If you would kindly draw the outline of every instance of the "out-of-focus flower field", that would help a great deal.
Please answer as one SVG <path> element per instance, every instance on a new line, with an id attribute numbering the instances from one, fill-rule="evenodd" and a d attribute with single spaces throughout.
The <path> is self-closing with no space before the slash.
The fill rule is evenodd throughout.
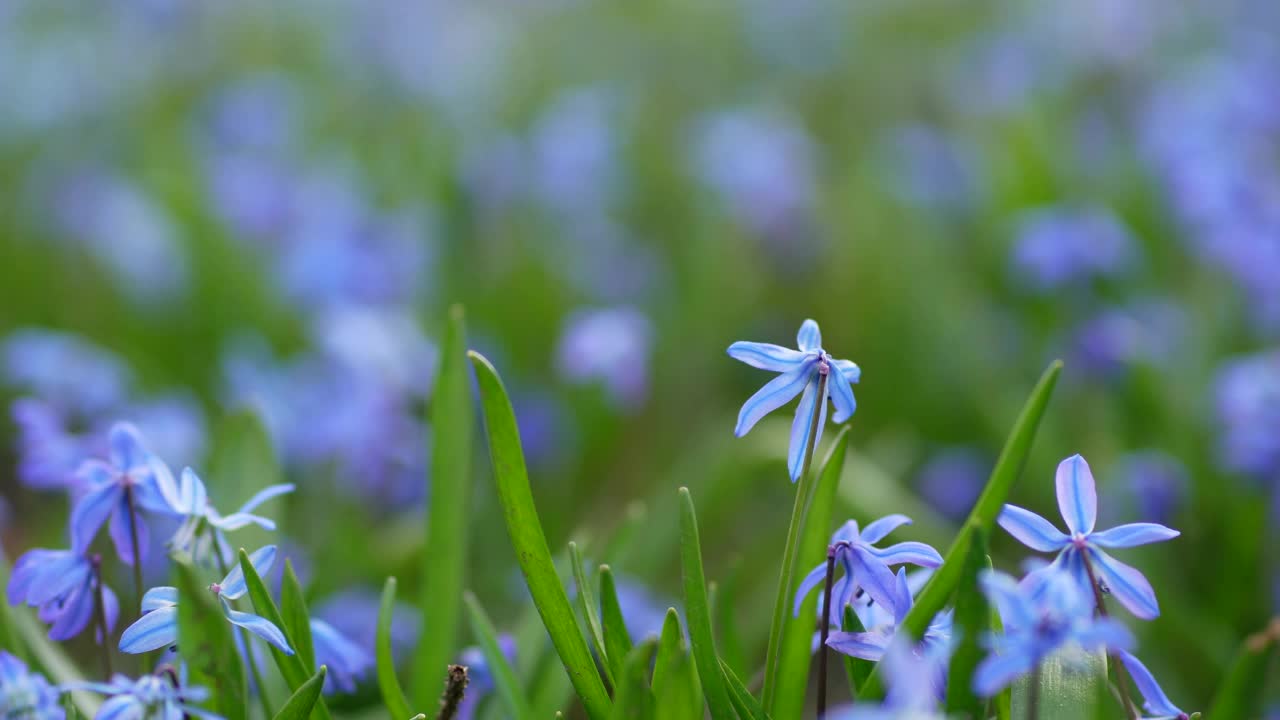
<path id="1" fill-rule="evenodd" d="M 821 323 L 824 347 L 862 367 L 837 520 L 907 513 L 916 523 L 901 535 L 945 549 L 974 502 L 1029 388 L 1054 357 L 1066 367 L 1012 501 L 1056 519 L 1052 476 L 1060 459 L 1081 452 L 1097 476 L 1101 527 L 1147 520 L 1180 529 L 1177 540 L 1124 553 L 1158 589 L 1161 621 L 1134 625 L 1146 664 L 1183 707 L 1205 708 L 1240 641 L 1280 610 L 1280 4 L 1269 0 L 857 1 L 591 3 L 584 0 L 182 2 L 178 0 L 0 0 L 0 394 L 8 411 L 0 425 L 0 535 L 9 561 L 33 547 L 63 547 L 81 461 L 106 455 L 111 424 L 130 420 L 173 471 L 194 467 L 228 511 L 265 484 L 218 459 L 248 412 L 260 418 L 294 493 L 272 501 L 281 555 L 292 559 L 313 612 L 372 653 L 378 591 L 386 575 L 398 576 L 404 606 L 394 636 L 409 649 L 418 631 L 432 395 L 449 306 L 465 305 L 470 343 L 500 369 L 515 408 L 540 514 L 551 548 L 623 534 L 639 538 L 610 560 L 632 632 L 656 632 L 680 593 L 674 489 L 687 485 L 696 494 L 708 577 L 733 590 L 743 647 L 725 649 L 759 665 L 794 487 L 786 481 L 787 412 L 737 440 L 733 421 L 763 376 L 724 355 L 741 338 L 787 344 L 805 317 Z M 466 580 L 503 632 L 513 632 L 528 606 L 478 430 Z M 373 718 L 382 713 L 371 671 L 333 707 Z M 992 535 L 994 564 L 1015 568 L 1027 552 L 1005 533 Z M 161 533 L 154 531 L 146 586 L 169 584 Z M 107 582 L 132 599 L 129 568 L 115 564 Z M 90 666 L 96 653 L 88 632 L 68 646 Z"/>

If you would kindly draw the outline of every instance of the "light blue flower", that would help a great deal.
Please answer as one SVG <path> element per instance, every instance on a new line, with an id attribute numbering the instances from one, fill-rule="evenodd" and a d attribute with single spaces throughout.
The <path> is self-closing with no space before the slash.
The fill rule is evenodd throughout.
<path id="1" fill-rule="evenodd" d="M 122 633 L 119 645 L 121 652 L 135 654 L 143 653 L 173 645 L 177 642 L 178 628 L 178 589 L 162 585 L 147 591 L 142 600 L 142 610 L 145 614 Z M 257 615 L 232 609 L 230 602 L 243 596 L 249 591 L 241 567 L 237 564 L 221 582 L 211 585 L 209 589 L 218 597 L 223 613 L 229 622 L 245 629 L 261 638 L 286 654 L 292 655 L 293 651 L 281 630 L 271 622 Z M 250 563 L 260 575 L 266 572 L 275 561 L 276 546 L 270 545 L 259 549 L 250 556 Z"/>
<path id="2" fill-rule="evenodd" d="M 134 680 L 117 673 L 109 683 L 82 682 L 70 684 L 64 689 L 73 690 L 89 690 L 109 696 L 95 715 L 95 720 L 179 720 L 192 716 L 207 720 L 221 720 L 221 717 L 198 706 L 211 696 L 206 688 L 186 685 L 185 665 L 175 676 L 178 680 L 176 685 L 170 678 L 162 675 L 147 675 Z"/>
<path id="3" fill-rule="evenodd" d="M 893 616 L 891 622 L 874 627 L 865 632 L 832 632 L 828 638 L 827 645 L 840 653 L 854 657 L 880 662 L 896 635 L 898 629 L 913 605 L 913 598 L 907 579 L 905 567 L 898 570 L 895 586 L 895 601 L 892 607 Z M 952 611 L 944 610 L 934 617 L 921 639 L 921 643 L 926 647 L 949 644 L 952 632 Z"/>
<path id="4" fill-rule="evenodd" d="M 176 483 L 170 473 L 157 478 L 157 489 L 165 504 L 172 513 L 185 519 L 170 541 L 171 547 L 190 554 L 196 562 L 217 548 L 225 564 L 232 561 L 231 548 L 223 531 L 234 531 L 253 524 L 272 532 L 277 527 L 272 520 L 252 513 L 261 504 L 273 498 L 292 492 L 296 487 L 291 484 L 279 484 L 270 486 L 258 492 L 235 513 L 223 517 L 208 501 L 207 492 L 202 481 L 191 468 L 185 468 Z"/>
<path id="5" fill-rule="evenodd" d="M 8 601 L 13 605 L 24 603 L 38 608 L 38 616 L 43 622 L 51 624 L 49 637 L 54 640 L 66 640 L 79 634 L 93 621 L 99 577 L 94 568 L 94 560 L 84 554 L 68 550 L 33 549 L 22 555 L 14 566 L 7 589 Z M 105 584 L 102 588 L 104 610 L 108 632 L 114 627 L 119 611 L 117 597 Z"/>
<path id="6" fill-rule="evenodd" d="M 860 703 L 855 707 L 835 708 L 825 716 L 825 720 L 943 720 L 944 716 L 937 713 L 938 698 L 942 695 L 942 685 L 952 650 L 951 643 L 913 644 L 904 636 L 896 636 L 886 647 L 879 665 L 885 676 L 887 690 L 884 702 L 879 705 Z"/>
<path id="7" fill-rule="evenodd" d="M 626 306 L 576 310 L 567 319 L 557 346 L 557 370 L 564 379 L 575 384 L 602 383 L 615 403 L 625 408 L 633 408 L 641 404 L 647 396 L 649 381 L 649 361 L 653 332 L 649 319 L 638 309 Z"/>
<path id="8" fill-rule="evenodd" d="M 1096 531 L 1097 497 L 1095 482 L 1088 464 L 1080 455 L 1075 455 L 1059 463 L 1056 475 L 1056 486 L 1059 508 L 1071 534 L 1064 534 L 1042 517 L 1021 507 L 1006 504 L 998 519 L 999 524 L 1023 544 L 1039 552 L 1058 552 L 1058 556 L 1049 567 L 1037 572 L 1065 571 L 1077 580 L 1084 591 L 1091 594 L 1093 585 L 1085 560 L 1086 556 L 1097 578 L 1118 601 L 1137 617 L 1148 620 L 1159 616 L 1159 607 L 1153 589 L 1139 570 L 1115 560 L 1100 548 L 1128 548 L 1171 539 L 1180 535 L 1178 531 L 1153 523 L 1137 523 L 1121 525 L 1104 531 Z"/>
<path id="9" fill-rule="evenodd" d="M 39 720 L 63 720 L 65 714 L 59 703 L 60 689 L 49 684 L 45 677 L 38 673 L 30 671 L 22 661 L 5 651 L 0 651 L 0 716 L 6 718 L 35 718 Z"/>
<path id="10" fill-rule="evenodd" d="M 142 516 L 142 510 L 164 513 L 168 510 L 157 490 L 157 477 L 170 475 L 167 466 L 148 450 L 140 434 L 135 427 L 127 423 L 116 423 L 109 434 L 110 462 L 87 460 L 77 472 L 89 489 L 75 505 L 70 518 L 72 550 L 79 554 L 84 553 L 103 524 L 110 517 L 109 533 L 121 560 L 130 565 L 134 564 L 133 543 L 135 537 L 139 553 L 144 555 L 149 545 L 149 532 Z"/>
<path id="11" fill-rule="evenodd" d="M 1179 708 L 1171 702 L 1151 673 L 1137 658 L 1125 651 L 1119 651 L 1117 655 L 1134 681 L 1142 695 L 1144 700 L 1143 706 L 1146 711 L 1155 715 L 1148 720 L 1188 720 L 1189 714 Z"/>
<path id="12" fill-rule="evenodd" d="M 319 619 L 310 619 L 310 625 L 315 653 L 316 667 L 323 665 L 328 669 L 325 684 L 325 693 L 350 693 L 355 692 L 357 684 L 367 673 L 374 663 L 372 656 L 363 648 L 342 635 L 331 625 Z"/>
<path id="13" fill-rule="evenodd" d="M 802 325 L 797 336 L 798 351 L 771 344 L 739 341 L 727 348 L 730 356 L 754 367 L 779 373 L 778 377 L 768 383 L 744 404 L 739 414 L 735 435 L 742 437 L 763 417 L 803 393 L 792 427 L 788 459 L 789 474 L 793 482 L 799 479 L 810 432 L 816 432 L 815 448 L 825 426 L 828 397 L 835 408 L 834 421 L 842 424 L 855 413 L 856 403 L 851 384 L 860 380 L 860 368 L 852 361 L 835 359 L 823 349 L 820 331 L 816 321 L 807 318 Z M 821 376 L 828 378 L 816 429 L 811 426 Z"/>

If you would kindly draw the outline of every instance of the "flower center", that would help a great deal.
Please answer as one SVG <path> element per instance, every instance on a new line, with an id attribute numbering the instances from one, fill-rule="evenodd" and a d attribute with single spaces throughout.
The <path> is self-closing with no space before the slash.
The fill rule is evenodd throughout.
<path id="1" fill-rule="evenodd" d="M 223 589 L 221 585 L 215 582 L 209 586 L 210 591 L 216 595 L 220 595 Z"/>

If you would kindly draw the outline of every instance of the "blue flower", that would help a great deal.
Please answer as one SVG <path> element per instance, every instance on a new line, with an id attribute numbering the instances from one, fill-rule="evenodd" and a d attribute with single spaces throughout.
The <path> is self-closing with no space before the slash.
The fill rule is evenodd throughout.
<path id="1" fill-rule="evenodd" d="M 1065 646 L 1077 645 L 1087 650 L 1099 649 L 1124 650 L 1133 644 L 1133 637 L 1125 627 L 1112 618 L 1094 616 L 1092 604 L 1073 576 L 1055 569 L 1031 573 L 1019 583 L 1006 574 L 987 570 L 981 578 L 982 589 L 999 611 L 1004 627 L 1004 634 L 989 636 L 986 640 L 991 652 L 974 671 L 973 688 L 980 696 L 989 697 L 1008 685 L 1017 677 L 1034 669 L 1045 658 Z"/>
<path id="2" fill-rule="evenodd" d="M 73 551 L 83 554 L 103 524 L 110 517 L 109 532 L 121 561 L 133 565 L 133 541 L 136 537 L 138 552 L 144 555 L 149 544 L 149 533 L 141 514 L 142 509 L 163 513 L 168 511 L 157 490 L 157 477 L 168 475 L 169 470 L 160 459 L 148 451 L 138 431 L 130 424 L 118 423 L 109 431 L 110 463 L 97 460 L 86 461 L 77 472 L 89 488 L 73 509 L 70 520 Z"/>
<path id="3" fill-rule="evenodd" d="M 828 637 L 827 646 L 843 654 L 879 662 L 897 634 L 898 629 L 913 605 L 913 598 L 907 579 L 905 567 L 899 568 L 895 585 L 895 601 L 892 607 L 893 617 L 891 622 L 871 628 L 868 632 L 834 632 Z M 935 616 L 920 641 L 926 648 L 938 645 L 946 645 L 950 642 L 952 630 L 952 611 L 946 610 Z M 942 683 L 937 684 L 938 689 L 942 689 Z"/>
<path id="4" fill-rule="evenodd" d="M 191 468 L 185 468 L 176 484 L 171 474 L 164 474 L 157 478 L 157 488 L 168 510 L 185 519 L 169 543 L 174 549 L 189 553 L 196 562 L 213 550 L 210 545 L 218 549 L 222 562 L 232 562 L 231 548 L 223 531 L 235 531 L 253 523 L 265 530 L 274 531 L 277 525 L 271 520 L 251 513 L 263 502 L 295 490 L 293 484 L 279 484 L 270 486 L 258 492 L 236 512 L 223 517 L 208 501 L 206 488 L 201 480 Z"/>
<path id="5" fill-rule="evenodd" d="M 136 680 L 117 674 L 107 683 L 84 682 L 68 685 L 66 689 L 81 689 L 90 690 L 109 696 L 95 715 L 95 720 L 137 720 L 153 718 L 160 720 L 178 720 L 184 717 L 194 716 L 206 720 L 221 720 L 221 717 L 198 706 L 211 696 L 205 688 L 185 684 L 186 672 L 184 667 L 175 676 L 177 685 L 169 678 L 162 675 L 146 675 Z"/>
<path id="6" fill-rule="evenodd" d="M 5 718 L 37 718 L 41 720 L 63 720 L 65 714 L 59 703 L 60 690 L 56 686 L 51 686 L 42 674 L 30 671 L 22 661 L 5 651 L 0 651 L 0 710 Z"/>
<path id="7" fill-rule="evenodd" d="M 1171 702 L 1148 669 L 1135 657 L 1127 652 L 1119 651 L 1117 655 L 1136 684 L 1144 699 L 1143 707 L 1148 712 L 1152 713 L 1156 716 L 1149 720 L 1188 720 L 1189 715 Z"/>
<path id="8" fill-rule="evenodd" d="M 8 601 L 13 605 L 24 603 L 38 608 L 38 616 L 44 622 L 51 624 L 49 637 L 54 640 L 65 640 L 77 635 L 89 625 L 94 616 L 99 577 L 94 567 L 94 560 L 81 553 L 70 550 L 34 549 L 19 558 L 13 569 L 7 589 Z M 103 601 L 108 631 L 113 628 L 119 611 L 117 598 L 110 588 L 102 585 Z"/>
<path id="9" fill-rule="evenodd" d="M 860 368 L 851 361 L 834 359 L 822 348 L 820 329 L 815 321 L 808 319 L 802 324 L 797 337 L 798 351 L 771 344 L 739 341 L 727 348 L 730 356 L 754 367 L 780 373 L 778 377 L 768 383 L 744 404 L 739 414 L 735 434 L 741 438 L 762 418 L 803 392 L 792 427 L 788 461 L 790 476 L 793 482 L 799 479 L 809 435 L 816 431 L 815 446 L 820 439 L 826 419 L 826 399 L 830 398 L 835 408 L 834 421 L 842 424 L 855 413 L 856 403 L 851 385 L 860 379 Z M 824 374 L 828 379 L 816 430 L 811 426 L 820 379 Z"/>
<path id="10" fill-rule="evenodd" d="M 1023 282 L 1042 292 L 1050 292 L 1072 284 L 1085 282 L 1099 276 L 1118 274 L 1135 264 L 1135 242 L 1128 230 L 1116 216 L 1107 209 L 1097 207 L 1075 208 L 1052 207 L 1031 211 L 1020 221 L 1019 236 L 1013 251 L 1013 272 Z"/>
<path id="11" fill-rule="evenodd" d="M 119 647 L 122 652 L 134 654 L 143 653 L 173 645 L 177 642 L 178 628 L 178 588 L 163 586 L 148 590 L 142 601 L 142 610 L 145 614 L 121 634 Z M 218 597 L 223 612 L 228 621 L 251 632 L 290 656 L 293 652 L 281 630 L 269 621 L 255 614 L 234 610 L 229 602 L 244 596 L 248 590 L 241 567 L 237 564 L 221 582 L 211 585 L 209 589 Z M 277 547 L 269 544 L 250 555 L 250 563 L 259 574 L 265 573 L 274 562 Z"/>
<path id="12" fill-rule="evenodd" d="M 570 315 L 558 342 L 556 367 L 563 378 L 575 385 L 601 381 L 613 402 L 624 408 L 634 408 L 643 402 L 648 392 L 649 372 L 649 357 L 653 334 L 649 319 L 637 309 L 625 306 L 579 310 Z"/>
<path id="13" fill-rule="evenodd" d="M 885 675 L 887 690 L 884 702 L 876 707 L 863 702 L 855 707 L 835 709 L 825 716 L 826 720 L 936 720 L 944 720 L 936 711 L 952 649 L 950 642 L 914 645 L 904 636 L 898 636 L 887 645 L 879 665 Z"/>
<path id="14" fill-rule="evenodd" d="M 1095 532 L 1097 501 L 1095 482 L 1088 465 L 1081 456 L 1075 455 L 1059 463 L 1056 475 L 1056 487 L 1059 507 L 1071 535 L 1064 534 L 1039 515 L 1020 507 L 1006 504 L 998 519 L 999 524 L 1023 544 L 1039 552 L 1059 552 L 1051 566 L 1038 572 L 1065 571 L 1078 580 L 1080 587 L 1091 593 L 1093 584 L 1089 571 L 1090 565 L 1098 578 L 1122 605 L 1139 618 L 1148 620 L 1159 616 L 1159 606 L 1150 584 L 1139 570 L 1115 560 L 1100 548 L 1127 548 L 1171 539 L 1180 535 L 1178 531 L 1153 523 L 1133 523 Z"/>
<path id="15" fill-rule="evenodd" d="M 864 589 L 874 602 L 887 609 L 895 608 L 900 601 L 897 581 L 888 566 L 905 563 L 930 568 L 941 566 L 942 558 L 931 546 L 917 542 L 903 542 L 882 549 L 873 546 L 895 529 L 912 521 L 907 516 L 896 514 L 876 520 L 860 531 L 857 521 L 851 520 L 833 534 L 831 543 L 835 551 L 837 564 L 844 569 L 844 575 L 832 585 L 832 604 L 828 619 L 831 625 L 839 626 L 844 607 L 854 601 L 860 589 Z M 827 564 L 825 560 L 810 572 L 801 582 L 795 596 L 793 612 L 797 613 L 805 597 L 825 580 Z"/>
<path id="16" fill-rule="evenodd" d="M 322 620 L 311 618 L 310 623 L 317 669 L 322 665 L 327 666 L 328 671 L 325 684 L 325 692 L 353 693 L 357 685 L 375 661 L 366 650 L 345 637 L 332 626 Z"/>

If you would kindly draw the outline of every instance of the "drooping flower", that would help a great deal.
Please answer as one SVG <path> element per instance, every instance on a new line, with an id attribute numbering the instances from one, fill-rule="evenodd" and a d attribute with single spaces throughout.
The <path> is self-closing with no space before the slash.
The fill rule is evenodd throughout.
<path id="1" fill-rule="evenodd" d="M 142 600 L 142 610 L 145 614 L 122 633 L 119 645 L 121 652 L 134 654 L 143 653 L 174 645 L 178 634 L 178 589 L 162 585 L 147 591 Z M 229 603 L 245 595 L 249 591 L 241 568 L 238 563 L 221 582 L 212 584 L 209 589 L 217 596 L 224 615 L 228 621 L 251 632 L 285 653 L 292 655 L 293 651 L 281 630 L 268 620 L 252 613 L 237 611 Z M 276 546 L 268 545 L 250 554 L 250 563 L 259 574 L 265 573 L 275 561 Z"/>
<path id="2" fill-rule="evenodd" d="M 1122 662 L 1143 696 L 1144 701 L 1143 706 L 1146 711 L 1155 715 L 1147 720 L 1188 720 L 1189 714 L 1179 708 L 1171 702 L 1151 673 L 1136 657 L 1126 651 L 1120 651 L 1116 654 Z"/>
<path id="3" fill-rule="evenodd" d="M 895 608 L 899 601 L 897 581 L 889 565 L 910 564 L 934 569 L 942 564 L 942 558 L 933 548 L 923 543 L 911 541 L 899 543 L 885 548 L 874 547 L 877 543 L 898 527 L 912 523 L 905 515 L 894 514 L 875 521 L 860 530 L 856 520 L 850 520 L 833 534 L 831 544 L 835 552 L 836 564 L 844 569 L 844 575 L 832 584 L 832 603 L 828 616 L 829 623 L 839 627 L 844 607 L 854 601 L 860 589 L 864 589 L 874 602 L 886 609 Z M 801 582 L 795 596 L 793 612 L 797 614 L 805 597 L 825 580 L 827 565 L 825 561 L 810 572 Z"/>
<path id="4" fill-rule="evenodd" d="M 50 685 L 43 675 L 30 671 L 22 661 L 5 651 L 0 651 L 0 716 L 7 718 L 37 718 L 41 720 L 64 720 L 65 712 L 59 704 L 60 691 L 57 687 Z"/>
<path id="5" fill-rule="evenodd" d="M 879 662 L 897 635 L 898 630 L 914 603 L 904 567 L 898 570 L 895 585 L 895 601 L 892 607 L 892 622 L 872 628 L 865 632 L 851 632 L 837 631 L 830 634 L 827 641 L 827 646 L 845 655 Z M 927 648 L 937 645 L 945 645 L 950 642 L 952 630 L 952 611 L 944 610 L 934 617 L 921 639 L 921 644 Z M 937 688 L 942 690 L 942 683 L 938 683 Z"/>
<path id="6" fill-rule="evenodd" d="M 1159 607 L 1153 589 L 1141 572 L 1112 558 L 1101 548 L 1128 548 L 1171 539 L 1180 535 L 1178 531 L 1153 523 L 1137 523 L 1121 525 L 1104 531 L 1096 531 L 1097 497 L 1095 482 L 1088 465 L 1080 455 L 1074 455 L 1059 463 L 1056 475 L 1056 488 L 1059 508 L 1071 534 L 1064 534 L 1042 517 L 1021 507 L 1006 504 L 998 519 L 1000 525 L 1023 544 L 1039 552 L 1057 552 L 1058 556 L 1049 567 L 1037 572 L 1065 571 L 1077 580 L 1084 592 L 1092 593 L 1091 570 L 1117 600 L 1137 617 L 1148 620 L 1159 616 Z"/>
<path id="7" fill-rule="evenodd" d="M 989 697 L 1008 685 L 1017 677 L 1033 670 L 1044 659 L 1063 647 L 1076 645 L 1088 650 L 1100 649 L 1123 650 L 1133 645 L 1133 637 L 1122 624 L 1110 617 L 1095 617 L 1092 603 L 1074 577 L 1051 567 L 1031 573 L 1020 582 L 1005 574 L 995 571 L 986 571 L 981 578 L 982 590 L 999 610 L 1005 633 L 988 637 L 987 643 L 992 653 L 976 667 L 972 687 L 980 696 Z"/>
<path id="8" fill-rule="evenodd" d="M 109 696 L 98 711 L 95 720 L 177 720 L 192 716 L 207 720 L 221 720 L 221 717 L 198 706 L 210 697 L 208 690 L 202 687 L 186 685 L 185 665 L 174 674 L 178 680 L 176 686 L 170 678 L 162 675 L 146 675 L 135 680 L 120 674 L 114 675 L 109 683 L 73 683 L 66 689 L 81 689 L 94 691 Z"/>
<path id="9" fill-rule="evenodd" d="M 130 565 L 134 564 L 133 550 L 134 540 L 140 554 L 144 554 L 149 545 L 149 531 L 142 517 L 142 510 L 163 513 L 168 511 L 157 489 L 157 478 L 169 475 L 168 467 L 148 450 L 138 430 L 128 423 L 118 423 L 109 431 L 110 462 L 87 460 L 77 472 L 89 488 L 72 510 L 70 521 L 73 551 L 83 554 L 103 524 L 110 517 L 109 533 L 121 560 Z"/>
<path id="10" fill-rule="evenodd" d="M 223 532 L 237 530 L 253 523 L 270 532 L 277 527 L 272 520 L 251 513 L 261 504 L 275 497 L 292 492 L 296 488 L 291 484 L 279 484 L 270 486 L 258 492 L 235 513 L 223 517 L 208 501 L 207 492 L 202 481 L 191 468 L 185 468 L 176 484 L 171 474 L 164 474 L 158 478 L 157 487 L 160 495 L 170 511 L 185 519 L 169 543 L 173 548 L 189 554 L 197 561 L 212 552 L 219 554 L 223 563 L 232 562 L 232 550 Z"/>
<path id="11" fill-rule="evenodd" d="M 100 578 L 94 567 L 95 560 L 84 554 L 69 550 L 34 549 L 20 557 L 14 567 L 7 589 L 8 600 L 13 606 L 23 602 L 38 609 L 38 618 L 51 625 L 49 639 L 60 641 L 76 636 L 93 621 Z M 108 633 L 114 627 L 119 611 L 117 598 L 110 588 L 103 585 L 101 589 Z"/>
<path id="12" fill-rule="evenodd" d="M 357 684 L 365 675 L 374 662 L 373 658 L 361 647 L 345 637 L 329 624 L 320 619 L 310 619 L 310 625 L 315 653 L 316 667 L 323 665 L 328 669 L 325 684 L 325 693 L 350 693 L 355 692 Z"/>
<path id="13" fill-rule="evenodd" d="M 763 417 L 803 392 L 792 427 L 788 458 L 789 473 L 793 482 L 799 479 L 810 434 L 816 432 L 815 447 L 820 439 L 826 420 L 828 397 L 835 408 L 834 421 L 842 424 L 855 413 L 856 403 L 851 384 L 860 380 L 860 368 L 852 361 L 835 359 L 822 348 L 821 334 L 816 321 L 807 318 L 802 325 L 797 336 L 798 351 L 771 344 L 739 341 L 732 344 L 727 351 L 730 356 L 754 367 L 780 373 L 776 378 L 765 385 L 742 406 L 734 433 L 741 438 Z M 812 426 L 819 385 L 824 375 L 827 379 L 816 428 Z"/>

